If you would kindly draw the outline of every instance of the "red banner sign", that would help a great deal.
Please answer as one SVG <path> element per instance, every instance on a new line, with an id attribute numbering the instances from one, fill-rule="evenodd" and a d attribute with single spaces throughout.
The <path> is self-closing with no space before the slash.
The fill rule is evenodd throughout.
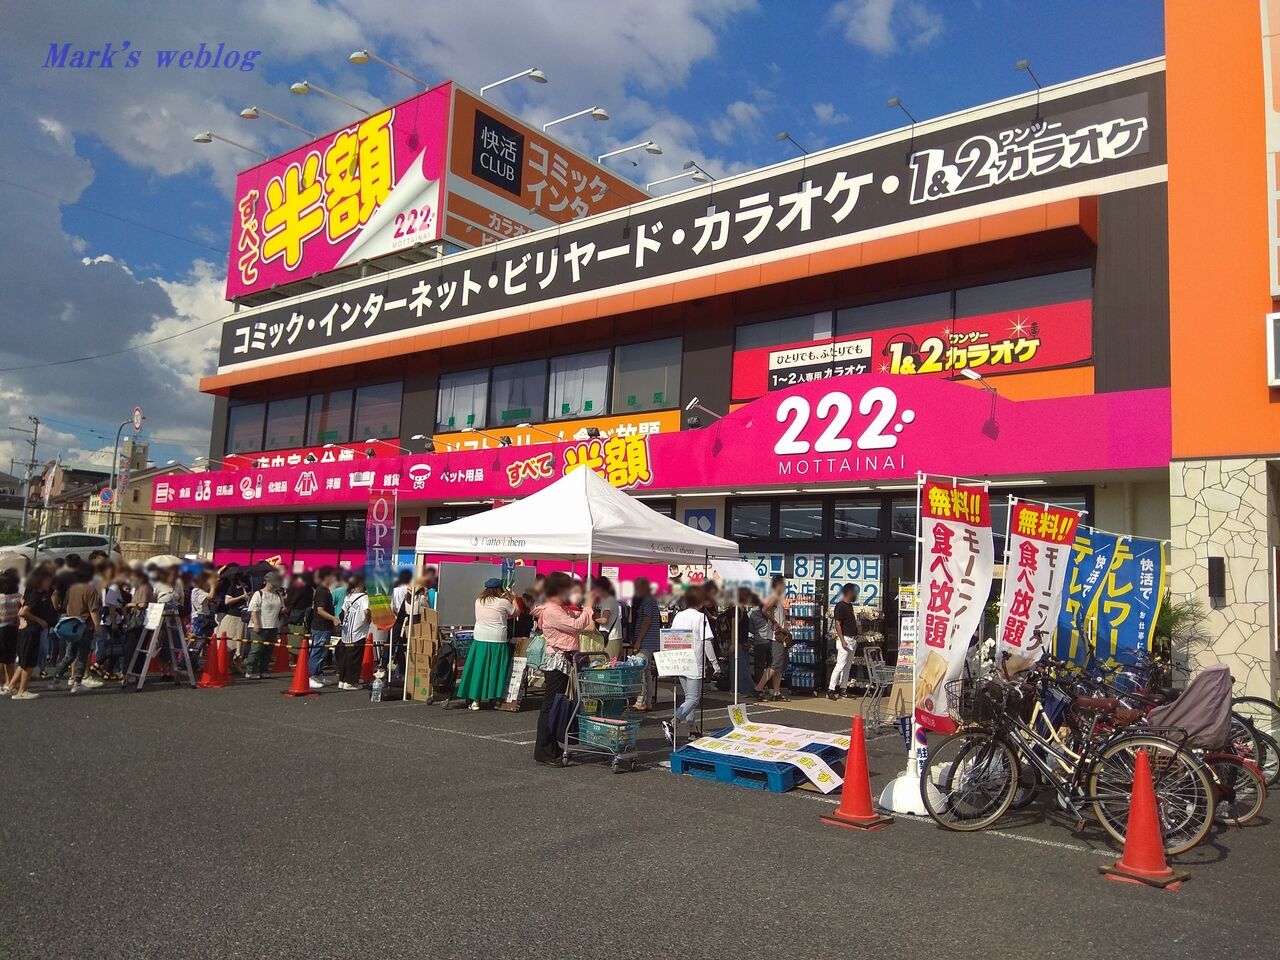
<path id="1" fill-rule="evenodd" d="M 1091 357 L 1092 308 L 1089 299 L 1058 304 L 847 335 L 818 341 L 740 351 L 734 354 L 732 390 L 734 400 L 744 400 L 813 380 L 870 373 L 954 375 L 961 369 L 972 369 L 989 374 L 1048 368 L 1084 361 Z"/>

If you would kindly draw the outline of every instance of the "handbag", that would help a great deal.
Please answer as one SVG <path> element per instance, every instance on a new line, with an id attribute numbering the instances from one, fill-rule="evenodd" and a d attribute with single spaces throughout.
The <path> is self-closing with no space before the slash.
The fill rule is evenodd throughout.
<path id="1" fill-rule="evenodd" d="M 601 653 L 605 651 L 606 643 L 605 639 L 599 630 L 589 630 L 582 632 L 579 636 L 579 650 L 583 653 Z"/>
<path id="2" fill-rule="evenodd" d="M 536 634 L 532 638 L 527 648 L 525 655 L 528 668 L 541 669 L 545 655 L 546 645 L 545 637 L 540 634 Z"/>

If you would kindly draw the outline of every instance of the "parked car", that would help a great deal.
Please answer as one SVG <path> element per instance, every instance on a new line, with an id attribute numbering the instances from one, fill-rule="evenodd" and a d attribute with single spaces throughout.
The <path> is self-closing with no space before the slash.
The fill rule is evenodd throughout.
<path id="1" fill-rule="evenodd" d="M 109 536 L 73 532 L 47 534 L 39 539 L 38 560 L 62 558 L 75 554 L 86 560 L 91 552 L 98 550 L 105 551 L 112 562 L 118 564 L 123 560 L 121 554 Z M 0 552 L 20 554 L 35 562 L 37 553 L 37 539 L 33 539 L 12 546 L 0 548 Z"/>

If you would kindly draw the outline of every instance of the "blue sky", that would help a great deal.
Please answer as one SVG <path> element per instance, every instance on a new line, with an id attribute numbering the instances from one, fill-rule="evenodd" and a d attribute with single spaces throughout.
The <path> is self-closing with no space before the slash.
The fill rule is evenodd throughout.
<path id="1" fill-rule="evenodd" d="M 1164 53 L 1162 5 L 1156 1 L 1044 3 L 1007 0 L 759 0 L 698 0 L 422 3 L 216 0 L 198 4 L 171 0 L 100 1 L 51 9 L 35 4 L 9 14 L 0 73 L 8 94 L 0 104 L 5 129 L 18 132 L 0 145 L 0 189 L 22 242 L 2 260 L 0 368 L 24 367 L 0 374 L 0 413 L 16 425 L 33 412 L 50 423 L 41 459 L 56 453 L 106 463 L 103 440 L 138 402 L 147 410 L 155 460 L 193 456 L 206 446 L 211 404 L 196 392 L 196 378 L 212 368 L 213 327 L 196 328 L 228 311 L 221 298 L 234 172 L 256 158 L 228 146 L 192 144 L 191 135 L 208 128 L 272 154 L 297 145 L 302 135 L 266 120 L 242 121 L 237 111 L 253 103 L 321 132 L 349 119 L 347 109 L 321 98 L 290 95 L 289 83 L 308 78 L 362 103 L 387 103 L 413 94 L 413 84 L 374 64 L 356 68 L 345 54 L 365 46 L 432 83 L 451 78 L 473 88 L 531 65 L 544 69 L 550 84 L 511 84 L 495 95 L 502 104 L 535 124 L 597 103 L 612 113 L 607 124 L 582 120 L 559 128 L 572 145 L 591 154 L 652 137 L 665 154 L 615 168 L 641 182 L 677 171 L 691 157 L 718 175 L 782 160 L 794 148 L 773 139 L 784 128 L 810 151 L 900 126 L 904 118 L 884 105 L 895 94 L 921 120 L 1027 90 L 1031 80 L 1012 65 L 1027 56 L 1043 84 L 1052 84 Z M 160 71 L 153 66 L 156 48 L 186 48 L 202 41 L 262 51 L 252 72 Z M 52 41 L 91 47 L 128 40 L 145 55 L 136 70 L 59 71 L 41 69 Z M 182 336 L 132 354 L 51 368 L 42 363 L 137 344 L 175 334 Z M 0 470 L 20 451 L 0 436 Z"/>

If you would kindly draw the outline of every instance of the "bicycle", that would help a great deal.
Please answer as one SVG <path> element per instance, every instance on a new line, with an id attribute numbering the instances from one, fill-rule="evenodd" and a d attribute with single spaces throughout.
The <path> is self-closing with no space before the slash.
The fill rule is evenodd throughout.
<path id="1" fill-rule="evenodd" d="M 1185 748 L 1185 732 L 1147 727 L 1131 730 L 1122 727 L 1105 736 L 1097 736 L 1099 721 L 1108 712 L 1100 710 L 1087 731 L 1081 730 L 1070 739 L 1050 723 L 1051 734 L 1031 727 L 1036 702 L 1025 685 L 993 677 L 979 680 L 957 679 L 946 684 L 953 717 L 966 726 L 933 749 L 921 773 L 921 789 L 927 812 L 942 828 L 962 832 L 978 831 L 993 825 L 1009 810 L 1016 796 L 1024 764 L 1042 784 L 1052 787 L 1064 809 L 1075 818 L 1077 831 L 1084 828 L 1088 808 L 1106 832 L 1120 844 L 1125 839 L 1137 751 L 1147 750 L 1167 855 L 1188 851 L 1204 838 L 1213 822 L 1214 786 L 1207 768 Z"/>

